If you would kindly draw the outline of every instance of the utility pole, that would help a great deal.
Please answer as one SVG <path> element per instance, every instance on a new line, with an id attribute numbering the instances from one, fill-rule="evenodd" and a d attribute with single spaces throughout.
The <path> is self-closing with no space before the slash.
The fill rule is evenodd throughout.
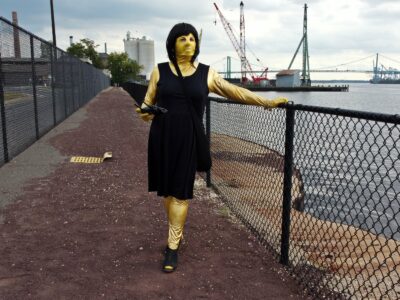
<path id="1" fill-rule="evenodd" d="M 56 35 L 55 28 L 54 13 L 53 4 L 53 0 L 50 0 L 51 13 L 52 29 L 53 41 L 53 45 L 56 49 L 57 44 L 56 46 Z"/>
<path id="2" fill-rule="evenodd" d="M 245 28 L 244 9 L 244 5 L 242 1 L 240 3 L 240 46 L 241 56 L 240 58 L 241 62 L 242 82 L 246 80 L 247 80 L 246 71 L 246 58 L 245 39 Z"/>

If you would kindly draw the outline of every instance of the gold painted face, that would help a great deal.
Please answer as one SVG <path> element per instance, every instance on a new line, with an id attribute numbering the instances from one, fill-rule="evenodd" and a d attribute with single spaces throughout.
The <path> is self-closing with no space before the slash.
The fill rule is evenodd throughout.
<path id="1" fill-rule="evenodd" d="M 176 40 L 175 45 L 175 52 L 177 56 L 188 56 L 192 57 L 194 55 L 196 47 L 196 43 L 195 38 L 191 32 L 190 34 L 186 35 L 179 36 Z"/>

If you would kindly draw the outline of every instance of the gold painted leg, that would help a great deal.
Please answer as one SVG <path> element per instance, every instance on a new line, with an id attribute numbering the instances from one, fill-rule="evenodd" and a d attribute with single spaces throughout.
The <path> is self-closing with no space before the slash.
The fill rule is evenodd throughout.
<path id="1" fill-rule="evenodd" d="M 169 220 L 169 209 L 171 201 L 173 197 L 169 196 L 167 197 L 165 197 L 163 201 L 164 205 L 168 220 Z"/>
<path id="2" fill-rule="evenodd" d="M 180 200 L 176 198 L 172 197 L 167 197 L 171 199 L 170 200 L 168 210 L 169 228 L 168 243 L 168 247 L 173 250 L 175 250 L 178 248 L 180 240 L 181 240 L 183 235 L 183 231 L 187 215 L 189 202 L 186 200 Z"/>

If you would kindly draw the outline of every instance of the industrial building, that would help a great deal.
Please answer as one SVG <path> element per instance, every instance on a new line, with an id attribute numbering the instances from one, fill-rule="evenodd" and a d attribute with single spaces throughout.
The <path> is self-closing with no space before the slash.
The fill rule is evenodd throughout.
<path id="1" fill-rule="evenodd" d="M 297 87 L 301 86 L 300 74 L 300 70 L 283 70 L 276 74 L 276 87 Z"/>
<path id="2" fill-rule="evenodd" d="M 132 38 L 128 30 L 126 37 L 123 41 L 124 41 L 124 49 L 130 59 L 135 60 L 139 65 L 144 66 L 140 74 L 141 75 L 146 76 L 146 79 L 149 79 L 151 73 L 155 65 L 154 42 L 153 40 L 148 39 L 144 36 L 141 38 Z"/>

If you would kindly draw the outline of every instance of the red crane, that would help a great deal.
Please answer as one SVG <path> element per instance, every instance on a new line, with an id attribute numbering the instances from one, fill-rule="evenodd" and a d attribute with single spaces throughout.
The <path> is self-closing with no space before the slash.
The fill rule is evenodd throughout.
<path id="1" fill-rule="evenodd" d="M 221 20 L 223 26 L 227 34 L 231 41 L 233 46 L 237 53 L 241 62 L 241 73 L 242 77 L 241 80 L 243 84 L 248 80 L 247 76 L 247 72 L 249 72 L 253 82 L 259 84 L 261 80 L 268 80 L 266 76 L 262 77 L 263 74 L 267 72 L 268 68 L 265 69 L 261 75 L 262 76 L 257 76 L 254 72 L 246 56 L 245 31 L 244 6 L 243 2 L 241 0 L 240 7 L 240 44 L 232 29 L 231 25 L 225 18 L 215 2 L 214 5 L 219 16 Z"/>

